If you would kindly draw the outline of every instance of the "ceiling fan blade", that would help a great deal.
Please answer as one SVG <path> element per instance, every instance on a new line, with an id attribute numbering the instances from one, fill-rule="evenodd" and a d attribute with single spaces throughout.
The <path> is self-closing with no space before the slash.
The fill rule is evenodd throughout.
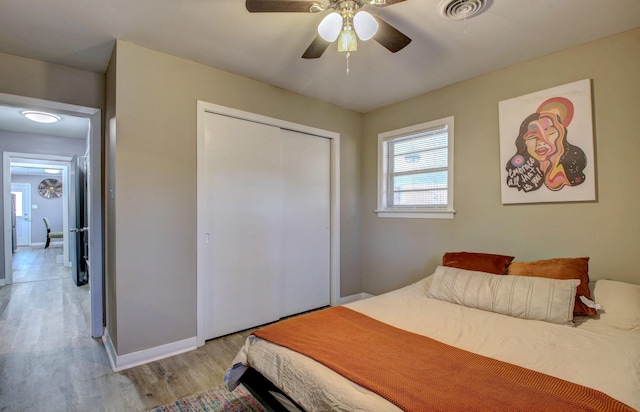
<path id="1" fill-rule="evenodd" d="M 322 5 L 316 1 L 298 1 L 276 0 L 246 0 L 246 7 L 249 12 L 310 12 L 312 6 Z"/>
<path id="2" fill-rule="evenodd" d="M 377 32 L 373 39 L 393 53 L 395 53 L 407 46 L 412 40 L 389 24 L 377 17 L 375 17 L 376 21 L 380 24 Z"/>
<path id="3" fill-rule="evenodd" d="M 384 4 L 379 7 L 384 7 L 392 5 L 403 2 L 406 0 L 386 0 Z"/>
<path id="4" fill-rule="evenodd" d="M 328 47 L 331 43 L 328 42 L 321 37 L 317 35 L 316 37 L 309 46 L 302 56 L 302 58 L 307 59 L 313 59 L 321 57 L 324 52 Z"/>

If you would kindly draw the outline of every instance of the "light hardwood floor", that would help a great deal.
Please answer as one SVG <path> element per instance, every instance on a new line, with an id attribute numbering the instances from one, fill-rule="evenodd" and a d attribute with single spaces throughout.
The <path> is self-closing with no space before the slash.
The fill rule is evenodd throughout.
<path id="1" fill-rule="evenodd" d="M 41 247 L 21 247 L 14 256 L 14 284 L 0 288 L 0 411 L 143 411 L 207 389 L 220 383 L 233 358 L 250 332 L 246 331 L 210 341 L 203 347 L 190 352 L 117 373 L 112 372 L 102 341 L 90 337 L 89 290 L 87 285 L 78 287 L 72 282 L 70 270 L 55 262 L 62 249 L 53 247 L 45 250 Z"/>

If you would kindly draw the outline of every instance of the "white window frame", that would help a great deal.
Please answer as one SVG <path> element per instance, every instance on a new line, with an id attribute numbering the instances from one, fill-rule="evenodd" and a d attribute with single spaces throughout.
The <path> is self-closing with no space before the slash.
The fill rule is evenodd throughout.
<path id="1" fill-rule="evenodd" d="M 453 173 L 454 167 L 454 116 L 443 118 L 411 126 L 382 133 L 378 135 L 378 203 L 376 212 L 379 217 L 414 218 L 445 219 L 453 219 L 455 214 L 453 203 L 454 199 L 454 178 Z M 385 153 L 386 142 L 443 128 L 447 127 L 448 137 L 448 142 L 447 146 L 448 160 L 447 170 L 448 174 L 447 207 L 395 207 L 387 205 L 387 198 L 388 184 L 387 173 L 389 165 Z"/>

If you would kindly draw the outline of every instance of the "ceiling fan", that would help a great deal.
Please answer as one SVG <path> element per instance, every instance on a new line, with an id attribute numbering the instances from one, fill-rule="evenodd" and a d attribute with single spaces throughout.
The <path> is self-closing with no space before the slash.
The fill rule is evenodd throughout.
<path id="1" fill-rule="evenodd" d="M 384 7 L 405 1 L 406 0 L 327 0 L 329 4 L 324 4 L 319 1 L 260 0 L 246 0 L 246 8 L 250 13 L 269 12 L 292 12 L 315 13 L 327 11 L 331 11 L 322 21 L 318 27 L 318 34 L 301 57 L 307 59 L 319 58 L 333 41 L 338 41 L 338 51 L 350 52 L 357 50 L 357 38 L 364 41 L 372 38 L 393 53 L 397 52 L 405 47 L 410 43 L 411 39 L 383 20 L 370 14 L 362 9 L 368 6 Z"/>

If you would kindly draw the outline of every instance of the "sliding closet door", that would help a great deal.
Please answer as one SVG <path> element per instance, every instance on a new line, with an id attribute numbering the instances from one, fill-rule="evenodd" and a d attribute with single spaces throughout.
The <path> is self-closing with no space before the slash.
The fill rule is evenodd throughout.
<path id="1" fill-rule="evenodd" d="M 219 115 L 206 113 L 204 153 L 206 176 L 197 176 L 205 181 L 206 191 L 198 196 L 205 196 L 207 222 L 197 222 L 206 225 L 207 236 L 203 259 L 205 282 L 206 293 L 205 306 L 205 340 L 273 321 L 279 318 L 279 297 L 282 251 L 282 235 L 283 205 L 281 167 L 281 132 L 278 128 Z"/>
<path id="2" fill-rule="evenodd" d="M 281 316 L 287 316 L 329 305 L 330 299 L 330 139 L 284 130 L 282 134 L 283 144 L 283 204 L 284 210 L 283 233 L 283 264 L 281 294 Z"/>
<path id="3" fill-rule="evenodd" d="M 331 143 L 328 139 L 226 116 L 207 113 L 205 119 L 204 144 L 200 158 L 204 167 L 199 169 L 199 227 L 205 235 L 204 246 L 200 250 L 198 276 L 204 279 L 205 340 L 271 322 L 286 316 L 329 305 L 330 301 L 330 255 Z"/>

